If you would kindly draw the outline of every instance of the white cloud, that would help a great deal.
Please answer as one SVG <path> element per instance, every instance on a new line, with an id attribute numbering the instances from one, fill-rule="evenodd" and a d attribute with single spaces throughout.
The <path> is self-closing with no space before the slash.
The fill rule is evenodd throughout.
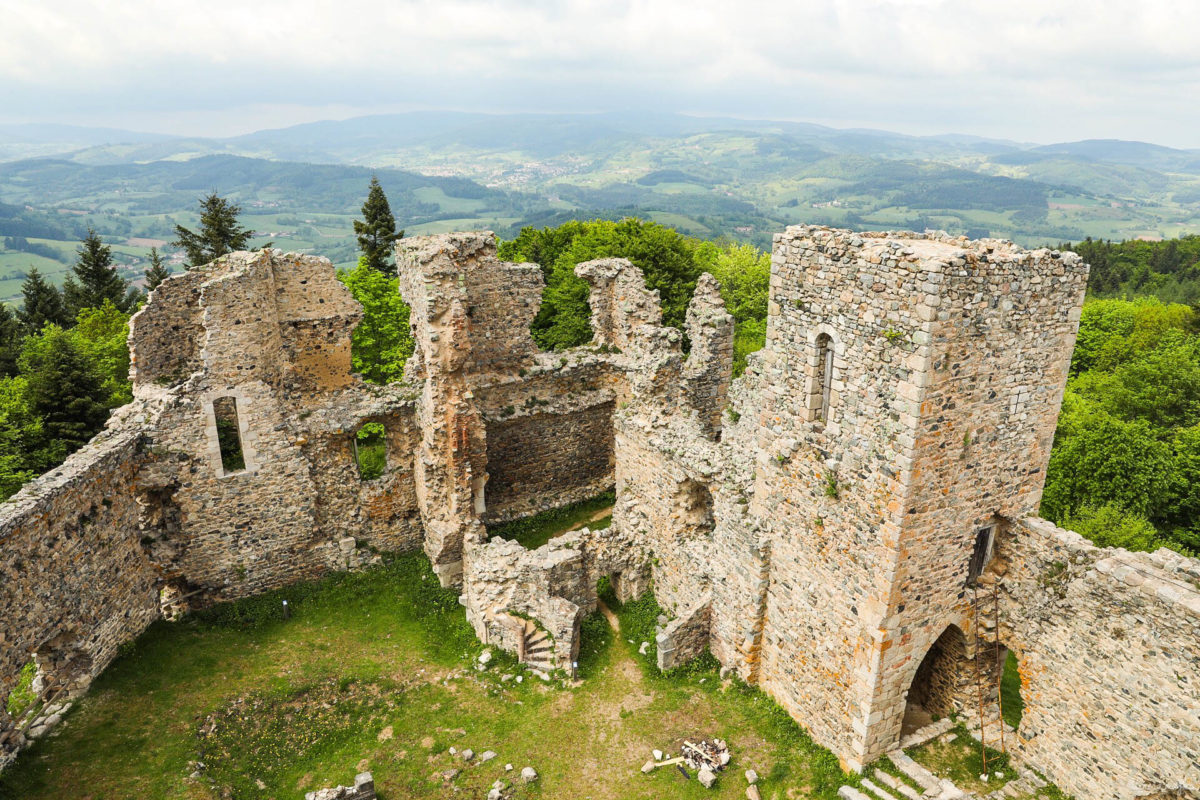
<path id="1" fill-rule="evenodd" d="M 1200 3 L 1169 0 L 868 0 L 341 0 L 337 3 L 275 0 L 119 0 L 3 0 L 0 33 L 0 112 L 10 119 L 138 120 L 157 128 L 179 127 L 175 112 L 205 112 L 211 128 L 235 126 L 246 108 L 311 107 L 314 117 L 331 106 L 369 110 L 414 106 L 527 110 L 569 110 L 631 107 L 820 120 L 923 132 L 958 131 L 1041 140 L 1117 136 L 1199 147 L 1200 54 L 1190 34 L 1200 28 Z M 257 117 L 243 120 L 246 129 L 265 123 Z"/>

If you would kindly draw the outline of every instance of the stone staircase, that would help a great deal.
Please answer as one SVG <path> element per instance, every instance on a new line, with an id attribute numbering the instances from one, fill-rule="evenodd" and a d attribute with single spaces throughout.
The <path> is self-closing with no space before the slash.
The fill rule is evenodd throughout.
<path id="1" fill-rule="evenodd" d="M 888 753 L 889 760 L 906 776 L 922 788 L 917 790 L 907 782 L 881 770 L 870 770 L 861 780 L 862 790 L 846 785 L 840 788 L 838 794 L 844 800 L 921 800 L 1006 800 L 1035 797 L 1038 790 L 1046 786 L 1046 782 L 1030 770 L 1022 769 L 1018 777 L 1009 781 L 997 790 L 984 795 L 965 792 L 946 779 L 941 779 L 899 750 Z"/>
<path id="2" fill-rule="evenodd" d="M 523 643 L 521 661 L 526 664 L 540 677 L 548 677 L 550 672 L 555 668 L 554 657 L 554 644 L 548 633 L 530 620 L 524 620 Z"/>

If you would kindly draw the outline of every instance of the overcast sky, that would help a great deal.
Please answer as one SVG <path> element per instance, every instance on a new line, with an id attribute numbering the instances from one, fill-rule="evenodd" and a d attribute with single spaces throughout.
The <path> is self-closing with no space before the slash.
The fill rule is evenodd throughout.
<path id="1" fill-rule="evenodd" d="M 0 0 L 0 122 L 69 122 L 198 135 L 229 135 L 306 121 L 418 109 L 529 111 L 671 110 L 697 114 L 813 121 L 840 127 L 865 126 L 918 134 L 955 132 L 1042 142 L 1098 138 L 1140 139 L 1180 147 L 1200 147 L 1200 0 L 336 0 Z"/>

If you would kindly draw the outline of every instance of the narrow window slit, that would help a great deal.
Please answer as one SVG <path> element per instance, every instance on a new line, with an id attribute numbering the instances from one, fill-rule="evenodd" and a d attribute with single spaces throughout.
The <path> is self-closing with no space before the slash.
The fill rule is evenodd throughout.
<path id="1" fill-rule="evenodd" d="M 218 398 L 213 401 L 213 411 L 216 425 L 218 442 L 223 472 L 226 475 L 246 469 L 236 399 L 232 397 L 227 396 Z"/>

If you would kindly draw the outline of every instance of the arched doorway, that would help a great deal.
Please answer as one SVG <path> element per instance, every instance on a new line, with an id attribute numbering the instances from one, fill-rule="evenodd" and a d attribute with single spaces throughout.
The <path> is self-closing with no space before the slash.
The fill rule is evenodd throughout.
<path id="1" fill-rule="evenodd" d="M 961 629 L 954 625 L 949 625 L 932 645 L 916 671 L 908 693 L 902 735 L 907 735 L 934 720 L 961 709 L 959 703 L 965 684 L 969 679 L 966 639 Z"/>

